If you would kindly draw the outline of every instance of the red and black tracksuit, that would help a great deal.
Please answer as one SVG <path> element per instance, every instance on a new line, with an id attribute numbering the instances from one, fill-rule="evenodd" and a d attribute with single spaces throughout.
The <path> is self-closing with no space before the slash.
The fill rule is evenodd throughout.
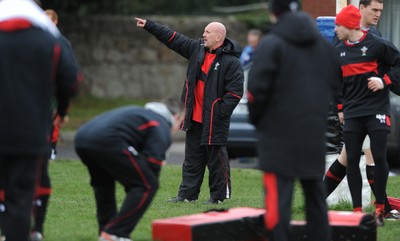
<path id="1" fill-rule="evenodd" d="M 338 103 L 338 110 L 343 111 L 345 120 L 344 129 L 344 137 L 347 153 L 348 161 L 347 174 L 354 210 L 361 210 L 362 206 L 361 193 L 362 182 L 359 166 L 362 144 L 365 137 L 368 133 L 371 141 L 371 149 L 375 164 L 374 178 L 375 184 L 374 186 L 377 210 L 383 210 L 388 172 L 388 165 L 386 159 L 386 139 L 390 124 L 390 115 L 389 90 L 399 94 L 400 66 L 400 56 L 399 52 L 395 46 L 389 42 L 381 38 L 370 33 L 364 33 L 364 36 L 356 43 L 350 43 L 347 41 L 342 41 L 335 45 L 342 70 L 342 75 L 340 93 Z M 373 92 L 368 89 L 368 77 L 380 77 L 384 85 L 384 89 Z"/>
<path id="2" fill-rule="evenodd" d="M 210 175 L 209 179 L 210 195 L 212 199 L 223 200 L 229 198 L 231 193 L 229 158 L 227 153 L 226 146 L 231 114 L 243 95 L 243 70 L 239 60 L 241 48 L 237 43 L 227 38 L 223 45 L 210 53 L 205 47 L 202 39 L 192 39 L 148 19 L 144 28 L 169 48 L 189 60 L 188 64 L 187 73 L 182 92 L 182 98 L 185 108 L 185 118 L 180 128 L 186 132 L 185 159 L 182 168 L 182 182 L 179 189 L 178 196 L 191 200 L 196 200 L 199 194 L 206 166 L 208 166 Z"/>
<path id="3" fill-rule="evenodd" d="M 66 50 L 56 38 L 48 32 L 33 26 L 29 20 L 22 18 L 11 18 L 0 22 L 0 157 L 0 181 L 4 188 L 0 194 L 0 198 L 4 200 L 0 210 L 0 223 L 2 231 L 8 241 L 21 241 L 28 240 L 30 225 L 30 219 L 34 189 L 38 166 L 47 156 L 50 147 L 48 135 L 51 124 L 51 101 L 54 94 L 57 101 L 57 113 L 62 116 L 66 115 L 71 98 L 77 91 L 79 86 L 78 69 L 68 61 Z"/>
<path id="4" fill-rule="evenodd" d="M 96 202 L 99 232 L 105 231 L 107 233 L 128 238 L 154 197 L 158 188 L 159 174 L 165 154 L 171 143 L 171 124 L 163 117 L 150 110 L 132 106 L 119 108 L 102 114 L 84 125 L 78 131 L 75 138 L 75 149 L 82 161 L 87 166 L 90 176 L 90 183 L 93 188 Z M 126 196 L 118 212 L 117 208 L 115 186 L 118 181 L 124 188 Z"/>
<path id="5" fill-rule="evenodd" d="M 327 154 L 339 154 L 341 151 L 344 143 L 343 134 L 343 124 L 339 123 L 338 112 L 337 108 L 333 103 L 332 109 L 328 117 L 327 145 Z M 346 175 L 346 171 L 347 167 L 343 165 L 336 159 L 329 168 L 324 179 L 324 182 L 327 189 L 327 197 L 334 191 L 344 178 Z M 374 175 L 375 165 L 366 165 L 366 175 L 369 184 L 375 196 L 374 180 L 373 173 Z M 380 37 L 382 37 L 381 33 L 373 26 L 366 29 L 361 29 L 365 32 L 368 32 Z M 385 214 L 388 214 L 392 209 L 387 198 L 387 195 L 385 195 Z M 333 45 L 339 45 L 340 41 L 335 34 Z"/>

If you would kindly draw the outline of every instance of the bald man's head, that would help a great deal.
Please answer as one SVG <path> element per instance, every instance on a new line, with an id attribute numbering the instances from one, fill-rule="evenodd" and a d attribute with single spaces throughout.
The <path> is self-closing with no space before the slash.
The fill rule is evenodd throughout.
<path id="1" fill-rule="evenodd" d="M 226 29 L 225 27 L 222 23 L 218 22 L 211 22 L 205 27 L 203 35 L 204 41 L 204 46 L 210 50 L 213 50 L 219 47 L 223 44 L 226 37 Z"/>

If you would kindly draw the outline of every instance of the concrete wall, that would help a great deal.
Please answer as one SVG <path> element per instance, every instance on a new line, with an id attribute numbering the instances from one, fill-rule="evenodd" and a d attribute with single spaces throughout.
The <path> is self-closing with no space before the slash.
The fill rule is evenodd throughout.
<path id="1" fill-rule="evenodd" d="M 60 18 L 59 28 L 70 41 L 75 52 L 76 58 L 82 69 L 84 76 L 84 83 L 82 91 L 103 98 L 126 97 L 130 98 L 149 99 L 162 98 L 169 95 L 179 96 L 185 76 L 187 64 L 186 59 L 169 50 L 145 30 L 136 27 L 136 23 L 131 17 L 121 16 L 91 16 L 89 17 L 66 17 Z M 224 18 L 204 16 L 200 17 L 183 16 L 179 17 L 168 17 L 152 16 L 148 18 L 168 26 L 192 38 L 201 38 L 205 26 L 212 21 L 221 21 L 226 25 L 229 37 L 233 38 L 245 45 L 246 26 L 235 19 L 230 17 Z"/>

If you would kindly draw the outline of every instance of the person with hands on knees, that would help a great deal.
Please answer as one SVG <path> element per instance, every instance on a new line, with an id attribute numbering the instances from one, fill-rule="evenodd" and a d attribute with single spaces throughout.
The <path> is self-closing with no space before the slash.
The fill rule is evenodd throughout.
<path id="1" fill-rule="evenodd" d="M 244 74 L 239 58 L 242 49 L 236 41 L 226 37 L 227 32 L 225 26 L 219 22 L 211 22 L 204 29 L 203 38 L 197 39 L 192 39 L 150 20 L 135 18 L 137 26 L 146 30 L 169 48 L 176 52 L 188 60 L 187 76 L 184 82 L 181 100 L 185 107 L 185 117 L 180 128 L 186 132 L 185 149 L 185 159 L 182 166 L 182 179 L 177 196 L 167 201 L 170 202 L 192 202 L 198 199 L 206 167 L 209 171 L 209 180 L 210 198 L 204 204 L 218 204 L 231 197 L 230 165 L 226 146 L 231 114 L 243 95 L 243 86 Z"/>
<path id="2" fill-rule="evenodd" d="M 90 183 L 93 189 L 96 202 L 97 218 L 99 229 L 99 241 L 130 241 L 129 237 L 153 199 L 159 186 L 159 175 L 166 153 L 172 141 L 171 133 L 179 129 L 183 114 L 181 103 L 177 100 L 168 98 L 161 102 L 149 102 L 144 107 L 131 106 L 121 107 L 104 113 L 96 117 L 79 128 L 75 138 L 75 149 L 78 155 L 89 171 L 90 177 Z M 121 207 L 117 211 L 116 194 L 116 182 L 120 183 L 124 188 L 126 195 Z"/>

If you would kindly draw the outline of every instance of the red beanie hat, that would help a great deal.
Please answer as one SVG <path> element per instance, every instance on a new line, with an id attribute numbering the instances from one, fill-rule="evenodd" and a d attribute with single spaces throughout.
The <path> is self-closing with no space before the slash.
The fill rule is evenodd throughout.
<path id="1" fill-rule="evenodd" d="M 341 25 L 349 29 L 358 29 L 360 28 L 360 24 L 361 16 L 359 9 L 353 5 L 348 5 L 339 12 L 336 16 L 335 24 L 337 25 Z"/>

